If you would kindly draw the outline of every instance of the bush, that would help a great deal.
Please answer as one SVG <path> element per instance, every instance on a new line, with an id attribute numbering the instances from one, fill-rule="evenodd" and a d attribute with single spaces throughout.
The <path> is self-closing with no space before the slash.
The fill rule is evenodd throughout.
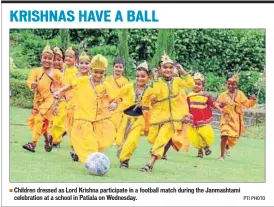
<path id="1" fill-rule="evenodd" d="M 94 56 L 94 55 L 101 54 L 105 56 L 113 56 L 113 57 L 117 56 L 118 52 L 118 50 L 116 46 L 106 45 L 104 46 L 97 46 L 89 49 L 88 52 L 90 54 Z M 112 64 L 112 63 L 113 62 L 109 63 Z"/>
<path id="2" fill-rule="evenodd" d="M 32 108 L 33 106 L 33 92 L 28 89 L 26 85 L 26 81 L 24 80 L 19 80 L 12 78 L 10 80 L 10 88 L 11 92 L 10 103 L 12 106 L 16 106 L 22 108 Z"/>
<path id="3" fill-rule="evenodd" d="M 226 90 L 225 84 L 226 78 L 224 77 L 219 77 L 215 75 L 211 72 L 205 75 L 205 91 L 218 93 L 222 92 Z"/>
<path id="4" fill-rule="evenodd" d="M 32 70 L 26 69 L 11 69 L 10 72 L 10 78 L 20 80 L 24 80 L 26 81 L 31 71 Z"/>
<path id="5" fill-rule="evenodd" d="M 258 96 L 258 103 L 265 103 L 265 89 L 264 74 L 256 71 L 246 71 L 240 73 L 239 88 L 241 90 L 245 93 L 246 96 L 256 95 L 257 97 L 260 90 L 259 98 Z"/>

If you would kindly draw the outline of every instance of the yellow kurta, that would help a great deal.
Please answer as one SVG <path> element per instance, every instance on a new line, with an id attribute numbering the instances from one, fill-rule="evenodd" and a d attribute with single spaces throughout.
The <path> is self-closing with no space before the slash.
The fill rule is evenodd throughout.
<path id="1" fill-rule="evenodd" d="M 117 155 L 120 160 L 120 161 L 124 161 L 129 160 L 137 147 L 141 135 L 144 130 L 145 125 L 144 116 L 141 114 L 137 116 L 134 116 L 128 115 L 124 113 L 123 116 L 122 121 L 118 130 L 116 138 L 116 144 L 119 146 Z M 123 98 L 122 107 L 120 107 L 124 110 L 134 106 L 136 105 L 138 100 L 136 100 L 136 91 L 137 87 L 136 83 L 129 83 L 123 87 L 120 91 L 120 93 L 117 98 Z"/>
<path id="2" fill-rule="evenodd" d="M 182 124 L 182 131 L 178 133 L 175 133 L 173 137 L 172 138 L 172 145 L 175 150 L 178 151 L 182 148 L 184 152 L 188 152 L 189 150 L 189 144 L 190 146 L 189 140 L 187 134 L 188 124 Z M 187 96 L 184 90 L 181 90 L 179 96 L 179 100 L 181 104 L 181 112 L 180 110 L 182 117 L 183 117 L 189 114 L 189 110 L 187 100 Z"/>
<path id="3" fill-rule="evenodd" d="M 179 94 L 182 89 L 189 88 L 193 88 L 195 84 L 193 79 L 190 75 L 186 75 L 184 79 L 178 77 L 174 77 L 171 81 L 167 81 L 160 79 L 154 82 L 152 87 L 147 90 L 144 95 L 142 101 L 142 105 L 149 107 L 151 98 L 154 97 L 157 99 L 157 103 L 152 107 L 151 112 L 150 125 L 148 137 L 148 141 L 153 144 L 152 150 L 152 154 L 160 158 L 163 156 L 164 148 L 167 143 L 175 134 L 176 130 L 182 130 L 181 120 L 183 118 L 181 110 L 181 103 L 179 99 Z"/>
<path id="4" fill-rule="evenodd" d="M 73 123 L 73 113 L 75 105 L 74 101 L 74 90 L 70 90 L 65 93 L 66 105 L 66 118 L 65 122 L 66 126 L 66 130 L 68 135 L 69 145 L 72 146 L 71 139 L 71 131 Z M 77 77 L 78 69 L 74 66 L 70 67 L 66 67 L 64 71 L 64 84 L 71 84 L 76 77 Z"/>
<path id="5" fill-rule="evenodd" d="M 115 92 L 112 89 L 109 84 L 103 83 L 93 87 L 90 80 L 91 77 L 83 76 L 73 80 L 72 86 L 74 90 L 75 99 L 76 99 L 74 111 L 74 120 L 72 129 L 71 134 L 71 139 L 73 147 L 75 151 L 79 157 L 80 162 L 85 163 L 88 156 L 92 153 L 104 150 L 106 148 L 112 145 L 115 135 L 115 128 L 113 123 L 109 119 L 111 116 L 107 106 L 106 107 L 107 100 L 113 100 L 116 96 Z"/>
<path id="6" fill-rule="evenodd" d="M 63 74 L 58 70 L 53 69 L 51 74 L 49 75 L 44 72 L 43 68 L 39 68 L 32 71 L 32 72 L 28 78 L 27 82 L 27 86 L 31 89 L 31 84 L 38 81 L 38 85 L 35 90 L 34 103 L 34 107 L 32 113 L 28 119 L 28 126 L 33 132 L 32 137 L 32 141 L 38 141 L 39 137 L 46 132 L 51 121 L 53 117 L 52 112 L 50 109 L 52 107 L 54 100 L 52 93 L 58 89 L 62 84 L 63 78 Z"/>
<path id="7" fill-rule="evenodd" d="M 119 94 L 120 91 L 122 87 L 128 83 L 128 80 L 123 76 L 119 77 L 118 79 L 114 79 L 114 77 L 113 75 L 111 76 L 106 77 L 105 82 L 109 83 L 114 90 Z M 120 108 L 121 107 L 121 103 L 119 107 L 115 112 L 114 112 L 111 119 L 112 121 L 115 125 L 116 130 L 118 130 L 119 127 L 122 119 L 122 114 L 123 114 Z"/>
<path id="8" fill-rule="evenodd" d="M 227 144 L 232 147 L 236 144 L 237 140 L 245 130 L 245 127 L 243 117 L 243 108 L 246 107 L 248 108 L 253 106 L 256 104 L 256 100 L 251 100 L 247 99 L 247 98 L 242 91 L 238 90 L 237 90 L 234 96 L 235 97 L 230 97 L 229 92 L 227 91 L 220 94 L 217 100 L 217 102 L 218 102 L 225 105 L 223 109 L 224 113 L 223 111 L 220 122 L 221 136 L 228 136 L 228 142 Z"/>

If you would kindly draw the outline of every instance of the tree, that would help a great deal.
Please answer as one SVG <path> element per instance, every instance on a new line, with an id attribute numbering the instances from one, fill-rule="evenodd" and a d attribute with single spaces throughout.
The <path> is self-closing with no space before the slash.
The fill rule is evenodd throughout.
<path id="1" fill-rule="evenodd" d="M 173 30 L 167 29 L 162 29 L 160 30 L 159 31 L 156 46 L 156 50 L 154 55 L 150 64 L 151 67 L 158 67 L 161 57 L 164 53 L 165 53 L 171 57 L 171 58 L 175 59 L 174 39 L 174 37 Z"/>
<path id="2" fill-rule="evenodd" d="M 61 45 L 62 43 L 61 47 L 65 50 L 69 47 L 70 43 L 70 38 L 69 29 L 61 29 L 59 30 L 61 41 Z"/>
<path id="3" fill-rule="evenodd" d="M 119 57 L 123 58 L 125 62 L 125 69 L 124 71 L 126 76 L 130 74 L 130 60 L 129 55 L 128 38 L 128 31 L 127 29 L 123 29 L 118 32 L 118 40 L 119 38 L 118 47 L 118 53 Z"/>

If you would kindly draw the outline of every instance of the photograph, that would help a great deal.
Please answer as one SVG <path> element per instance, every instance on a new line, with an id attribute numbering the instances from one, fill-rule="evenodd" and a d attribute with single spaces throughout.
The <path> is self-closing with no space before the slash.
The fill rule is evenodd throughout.
<path id="1" fill-rule="evenodd" d="M 9 133 L 9 183 L 266 183 L 266 45 L 266 30 L 257 28 L 243 29 L 228 28 L 128 29 L 49 29 L 20 29 L 10 28 L 9 33 Z"/>

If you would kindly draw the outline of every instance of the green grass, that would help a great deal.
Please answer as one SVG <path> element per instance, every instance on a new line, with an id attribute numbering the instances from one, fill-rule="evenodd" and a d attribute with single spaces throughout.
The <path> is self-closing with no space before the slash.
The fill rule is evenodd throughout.
<path id="1" fill-rule="evenodd" d="M 168 161 L 161 160 L 156 163 L 155 167 L 151 173 L 144 173 L 137 171 L 148 161 L 150 146 L 147 141 L 143 136 L 139 142 L 139 146 L 130 162 L 130 169 L 120 169 L 118 160 L 116 156 L 116 145 L 105 151 L 111 162 L 111 169 L 105 176 L 101 177 L 88 175 L 82 164 L 73 162 L 69 156 L 69 149 L 67 143 L 67 137 L 64 138 L 64 142 L 60 148 L 48 153 L 44 152 L 42 136 L 35 153 L 28 152 L 22 149 L 22 145 L 30 141 L 31 137 L 31 132 L 24 126 L 13 124 L 25 124 L 30 110 L 11 107 L 10 112 L 10 131 L 11 135 L 10 140 L 10 182 L 199 182 L 265 182 L 265 141 L 256 139 L 245 138 L 241 138 L 236 146 L 232 151 L 232 156 L 228 158 L 223 162 L 218 160 L 220 151 L 219 146 L 220 141 L 218 131 L 215 135 L 215 143 L 212 147 L 213 153 L 209 156 L 202 159 L 196 157 L 196 150 L 192 147 L 189 153 L 179 152 L 175 152 L 172 148 L 168 153 Z"/>

